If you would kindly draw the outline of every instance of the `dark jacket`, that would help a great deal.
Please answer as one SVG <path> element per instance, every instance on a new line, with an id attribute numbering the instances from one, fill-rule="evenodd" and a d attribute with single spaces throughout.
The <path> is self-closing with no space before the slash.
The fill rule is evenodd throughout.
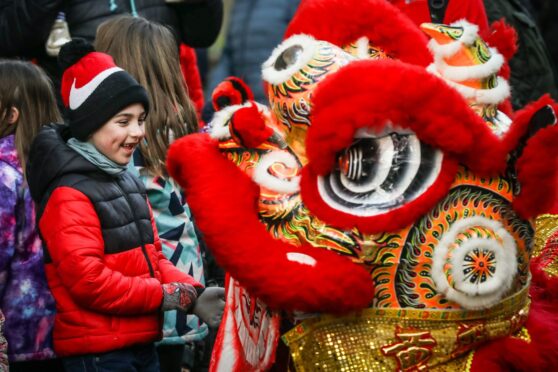
<path id="1" fill-rule="evenodd" d="M 55 19 L 63 4 L 64 0 L 0 0 L 0 57 L 29 56 L 36 56 L 45 54 L 45 43 Z"/>
<path id="2" fill-rule="evenodd" d="M 52 329 L 54 322 L 55 303 L 47 284 L 44 270 L 42 245 L 35 223 L 35 211 L 29 190 L 24 180 L 20 163 L 15 146 L 14 136 L 11 135 L 0 139 L 0 307 L 6 318 L 4 334 L 9 343 L 8 355 L 11 362 L 54 358 L 52 343 Z"/>
<path id="3" fill-rule="evenodd" d="M 45 269 L 48 283 L 56 301 L 57 309 L 53 334 L 55 352 L 61 356 L 102 353 L 139 344 L 153 342 L 161 337 L 162 318 L 160 308 L 163 297 L 161 283 L 186 282 L 202 288 L 193 278 L 183 273 L 164 257 L 153 218 L 142 182 L 127 171 L 114 177 L 102 171 L 65 145 L 68 131 L 66 126 L 50 125 L 43 128 L 34 141 L 30 153 L 28 177 L 32 197 L 38 205 L 39 228 L 45 243 Z"/>
<path id="4" fill-rule="evenodd" d="M 490 23 L 503 18 L 516 29 L 518 36 L 518 50 L 515 56 L 510 60 L 511 74 L 510 83 L 512 90 L 512 104 L 515 109 L 521 108 L 528 103 L 537 99 L 546 93 L 550 93 L 554 99 L 558 99 L 558 90 L 556 86 L 549 55 L 543 39 L 532 17 L 520 0 L 485 0 L 484 2 Z"/>
<path id="5" fill-rule="evenodd" d="M 209 94 L 222 81 L 229 76 L 236 76 L 244 80 L 253 91 L 256 101 L 266 103 L 261 76 L 261 65 L 271 54 L 274 48 L 280 44 L 287 26 L 298 6 L 300 0 L 235 0 L 227 33 L 226 43 L 220 61 L 214 70 L 210 73 L 209 88 Z"/>
<path id="6" fill-rule="evenodd" d="M 183 3 L 168 5 L 164 0 L 26 0 L 0 0 L 0 56 L 18 56 L 39 57 L 44 56 L 45 44 L 58 12 L 65 12 L 72 37 L 81 37 L 93 41 L 98 26 L 107 19 L 120 14 L 134 14 L 170 27 L 174 32 L 179 40 L 192 47 L 207 47 L 212 44 L 219 33 L 222 21 L 222 0 L 187 0 Z"/>
<path id="7" fill-rule="evenodd" d="M 222 0 L 187 0 L 183 3 L 166 5 L 165 0 L 0 0 L 0 57 L 19 57 L 35 58 L 40 66 L 44 68 L 53 81 L 57 94 L 60 90 L 61 72 L 55 58 L 49 57 L 45 50 L 45 44 L 58 12 L 65 11 L 71 37 L 81 37 L 93 41 L 98 26 L 107 19 L 120 14 L 135 14 L 170 27 L 180 41 L 191 47 L 208 47 L 214 42 L 220 30 L 223 16 L 223 7 Z"/>

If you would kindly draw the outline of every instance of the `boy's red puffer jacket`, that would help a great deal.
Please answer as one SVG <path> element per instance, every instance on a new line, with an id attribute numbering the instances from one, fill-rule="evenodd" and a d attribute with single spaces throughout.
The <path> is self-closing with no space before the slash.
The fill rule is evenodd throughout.
<path id="1" fill-rule="evenodd" d="M 42 129 L 32 146 L 28 168 L 28 180 L 33 198 L 38 205 L 39 229 L 46 245 L 45 258 L 47 281 L 56 301 L 57 312 L 54 329 L 54 349 L 59 356 L 102 353 L 134 345 L 153 342 L 161 337 L 162 318 L 160 308 L 163 298 L 161 284 L 171 282 L 186 282 L 202 288 L 194 279 L 178 270 L 164 256 L 142 182 L 127 172 L 116 176 L 105 173 L 65 145 L 66 126 L 50 125 Z"/>

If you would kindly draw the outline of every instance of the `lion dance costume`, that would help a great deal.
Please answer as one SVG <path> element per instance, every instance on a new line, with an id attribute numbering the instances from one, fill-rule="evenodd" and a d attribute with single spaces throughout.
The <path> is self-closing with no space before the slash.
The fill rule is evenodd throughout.
<path id="1" fill-rule="evenodd" d="M 514 32 L 499 22 L 483 40 L 475 26 L 463 21 L 451 25 L 423 24 L 419 29 L 386 1 L 306 0 L 300 7 L 283 40 L 262 67 L 270 106 L 252 102 L 249 91 L 238 79 L 230 78 L 214 92 L 215 115 L 209 133 L 192 135 L 175 142 L 168 154 L 169 173 L 184 187 L 193 214 L 215 256 L 230 275 L 227 287 L 227 307 L 213 355 L 213 371 L 258 371 L 270 368 L 279 339 L 288 345 L 296 371 L 465 371 L 552 370 L 558 363 L 558 272 L 558 145 L 557 106 L 548 96 L 513 114 L 505 103 L 509 94 L 507 61 L 514 53 Z M 280 320 L 286 316 L 295 320 L 293 328 L 280 336 Z"/>

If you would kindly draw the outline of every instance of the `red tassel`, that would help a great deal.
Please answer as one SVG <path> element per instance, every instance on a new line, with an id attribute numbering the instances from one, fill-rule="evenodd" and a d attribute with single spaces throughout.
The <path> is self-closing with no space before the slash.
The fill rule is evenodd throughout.
<path id="1" fill-rule="evenodd" d="M 273 130 L 265 125 L 265 118 L 259 110 L 256 104 L 252 103 L 249 107 L 245 107 L 238 110 L 233 114 L 229 128 L 232 138 L 243 147 L 247 149 L 256 148 L 268 139 L 273 134 Z"/>
<path id="2" fill-rule="evenodd" d="M 197 65 L 197 58 L 194 49 L 183 44 L 180 45 L 180 58 L 181 70 L 185 80 L 189 97 L 193 102 L 199 118 L 201 117 L 201 111 L 204 105 L 204 100 L 203 91 L 200 74 Z"/>

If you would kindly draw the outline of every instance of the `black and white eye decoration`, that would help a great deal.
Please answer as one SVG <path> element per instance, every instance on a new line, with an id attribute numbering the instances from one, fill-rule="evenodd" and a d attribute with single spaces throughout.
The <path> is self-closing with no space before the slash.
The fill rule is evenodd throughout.
<path id="1" fill-rule="evenodd" d="M 415 199 L 433 184 L 440 172 L 443 158 L 442 152 L 422 143 L 412 132 L 399 130 L 392 128 L 388 128 L 382 133 L 372 133 L 362 130 L 358 132 L 352 145 L 344 151 L 338 155 L 338 165 L 330 174 L 318 178 L 318 190 L 322 198 L 331 208 L 358 216 L 367 217 L 386 213 Z"/>
<path id="2" fill-rule="evenodd" d="M 264 80 L 271 84 L 276 85 L 280 84 L 286 81 L 296 72 L 304 67 L 312 58 L 316 50 L 318 43 L 314 38 L 306 35 L 295 35 L 286 40 L 276 48 L 262 66 L 262 75 Z"/>

